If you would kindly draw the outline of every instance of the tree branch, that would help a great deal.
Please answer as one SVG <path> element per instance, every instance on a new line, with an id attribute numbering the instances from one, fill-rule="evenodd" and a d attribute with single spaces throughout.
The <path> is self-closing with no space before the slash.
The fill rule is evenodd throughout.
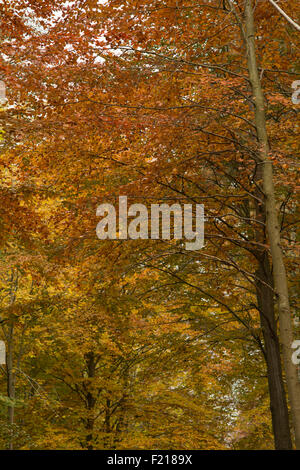
<path id="1" fill-rule="evenodd" d="M 294 26 L 299 32 L 300 30 L 300 26 L 289 17 L 277 4 L 274 0 L 269 0 L 270 3 L 286 18 L 288 22 Z"/>

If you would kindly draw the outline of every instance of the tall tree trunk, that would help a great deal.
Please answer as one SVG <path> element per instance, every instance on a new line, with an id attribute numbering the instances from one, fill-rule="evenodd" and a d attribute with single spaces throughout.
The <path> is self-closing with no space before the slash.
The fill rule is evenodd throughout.
<path id="1" fill-rule="evenodd" d="M 279 218 L 278 212 L 276 208 L 276 201 L 274 188 L 272 163 L 268 157 L 269 150 L 268 136 L 266 126 L 266 118 L 263 93 L 257 65 L 255 46 L 255 33 L 252 0 L 245 0 L 245 38 L 247 49 L 248 68 L 249 74 L 255 106 L 255 122 L 259 146 L 260 158 L 263 179 L 262 186 L 265 198 L 266 218 L 266 224 L 272 260 L 274 284 L 276 293 L 278 300 L 278 308 L 280 328 L 280 337 L 282 346 L 284 363 L 289 397 L 292 413 L 296 444 L 297 449 L 300 449 L 300 383 L 298 378 L 297 369 L 291 360 L 293 351 L 291 347 L 293 340 L 293 331 L 291 314 L 290 309 L 287 278 L 281 246 Z"/>
<path id="2" fill-rule="evenodd" d="M 264 252 L 259 261 L 259 266 L 256 273 L 256 278 L 257 298 L 261 325 L 264 338 L 265 352 L 270 400 L 270 405 L 275 445 L 275 450 L 288 450 L 292 449 L 292 443 L 289 422 L 288 410 L 282 372 L 280 348 L 276 325 L 274 307 L 274 299 L 272 274 L 267 252 Z"/>
<path id="3" fill-rule="evenodd" d="M 255 180 L 256 184 L 254 204 L 255 208 L 256 227 L 255 232 L 255 240 L 257 243 L 256 257 L 258 261 L 258 266 L 255 277 L 257 301 L 260 317 L 260 322 L 264 339 L 264 354 L 267 366 L 267 372 L 270 402 L 275 449 L 278 450 L 288 450 L 292 449 L 292 442 L 288 409 L 283 377 L 280 346 L 277 324 L 275 316 L 275 302 L 273 276 L 268 251 L 265 247 L 267 240 L 265 219 L 266 215 L 265 201 L 261 199 L 262 165 L 258 165 L 255 174 Z"/>

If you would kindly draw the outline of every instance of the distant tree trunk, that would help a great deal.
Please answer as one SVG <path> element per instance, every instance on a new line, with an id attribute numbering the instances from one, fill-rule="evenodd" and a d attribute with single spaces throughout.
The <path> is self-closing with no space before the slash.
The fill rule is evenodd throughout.
<path id="1" fill-rule="evenodd" d="M 14 343 L 14 322 L 12 319 L 8 328 L 7 343 L 6 369 L 7 367 L 7 394 L 10 399 L 13 400 L 15 399 L 15 374 L 13 370 L 13 365 Z M 9 450 L 13 450 L 13 436 L 14 414 L 14 406 L 12 403 L 8 408 L 8 420 L 10 427 Z"/>
<path id="2" fill-rule="evenodd" d="M 88 390 L 86 394 L 86 400 L 87 404 L 88 416 L 85 422 L 85 427 L 87 432 L 86 437 L 86 446 L 88 450 L 93 450 L 94 446 L 93 441 L 94 436 L 93 435 L 94 425 L 95 419 L 93 415 L 94 408 L 96 403 L 96 399 L 93 394 Z M 94 378 L 95 376 L 96 363 L 95 356 L 93 352 L 86 353 L 86 357 L 87 372 L 88 378 Z M 86 386 L 89 387 L 89 384 Z"/>
<path id="3" fill-rule="evenodd" d="M 280 332 L 289 398 L 292 412 L 296 444 L 297 449 L 300 449 L 300 383 L 298 378 L 297 369 L 291 359 L 293 351 L 291 347 L 293 340 L 293 331 L 291 314 L 290 309 L 287 278 L 281 246 L 280 228 L 278 211 L 276 207 L 276 201 L 274 188 L 272 163 L 269 157 L 269 145 L 266 124 L 266 118 L 263 93 L 257 65 L 255 46 L 255 32 L 252 0 L 245 0 L 245 33 L 244 38 L 246 42 L 249 75 L 255 106 L 255 123 L 259 147 L 259 163 L 262 167 L 262 188 L 264 193 L 266 214 L 266 225 L 272 259 L 274 285 L 278 301 L 278 308 L 280 328 Z"/>
<path id="4" fill-rule="evenodd" d="M 8 324 L 7 328 L 3 327 L 3 331 L 6 338 L 7 344 L 6 360 L 7 382 L 7 394 L 9 398 L 13 401 L 15 400 L 15 386 L 16 378 L 14 370 L 14 317 L 15 316 L 11 315 Z M 16 296 L 16 292 L 18 288 L 18 272 L 13 270 L 12 269 L 9 283 L 10 281 L 10 306 L 13 306 Z M 8 421 L 10 428 L 10 436 L 8 446 L 9 450 L 13 450 L 13 435 L 14 415 L 15 411 L 13 403 L 8 406 Z"/>
<path id="5" fill-rule="evenodd" d="M 103 446 L 105 450 L 110 448 L 110 438 L 112 429 L 111 428 L 111 400 L 107 398 L 106 403 L 105 413 L 104 424 L 104 430 L 105 434 Z"/>
<path id="6" fill-rule="evenodd" d="M 122 434 L 125 433 L 128 427 L 128 421 L 126 417 L 127 405 L 127 401 L 129 396 L 130 390 L 130 368 L 127 361 L 126 366 L 122 375 L 123 379 L 123 394 L 122 398 L 119 403 L 119 418 L 116 423 L 115 430 L 114 438 L 112 443 L 113 447 L 115 450 L 120 443 L 122 439 Z"/>

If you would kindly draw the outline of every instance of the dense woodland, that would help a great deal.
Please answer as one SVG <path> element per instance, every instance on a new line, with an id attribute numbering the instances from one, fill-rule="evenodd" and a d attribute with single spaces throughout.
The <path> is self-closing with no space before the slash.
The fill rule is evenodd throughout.
<path id="1" fill-rule="evenodd" d="M 292 99 L 293 83 L 300 78 L 299 53 L 300 8 L 298 0 L 280 0 L 281 12 L 268 0 L 72 0 L 4 0 L 0 1 L 1 78 L 6 84 L 6 98 L 0 110 L 0 338 L 6 345 L 6 364 L 0 365 L 0 448 L 21 450 L 124 449 L 300 449 L 300 368 L 292 360 L 292 342 L 300 339 L 299 292 L 299 240 L 296 227 L 299 220 L 297 158 L 299 154 L 299 104 Z M 119 195 L 127 195 L 129 203 L 205 204 L 205 247 L 189 252 L 181 239 L 98 240 L 96 208 L 103 202 L 117 205 Z"/>

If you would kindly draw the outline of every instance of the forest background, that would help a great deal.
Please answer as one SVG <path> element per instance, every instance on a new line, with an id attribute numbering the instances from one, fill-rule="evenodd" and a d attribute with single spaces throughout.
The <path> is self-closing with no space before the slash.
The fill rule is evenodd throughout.
<path id="1" fill-rule="evenodd" d="M 279 1 L 285 16 L 268 0 L 137 0 L 117 1 L 4 0 L 0 2 L 1 44 L 0 79 L 5 82 L 7 100 L 1 106 L 0 201 L 0 335 L 6 346 L 6 364 L 0 368 L 0 449 L 300 449 L 300 368 L 292 362 L 293 341 L 300 339 L 299 312 L 298 162 L 299 148 L 299 104 L 292 101 L 293 84 L 299 77 L 299 1 Z M 127 195 L 129 203 L 205 204 L 205 247 L 197 251 L 186 251 L 182 240 L 99 240 L 96 235 L 96 207 L 105 201 L 116 205 L 119 195 Z"/>

